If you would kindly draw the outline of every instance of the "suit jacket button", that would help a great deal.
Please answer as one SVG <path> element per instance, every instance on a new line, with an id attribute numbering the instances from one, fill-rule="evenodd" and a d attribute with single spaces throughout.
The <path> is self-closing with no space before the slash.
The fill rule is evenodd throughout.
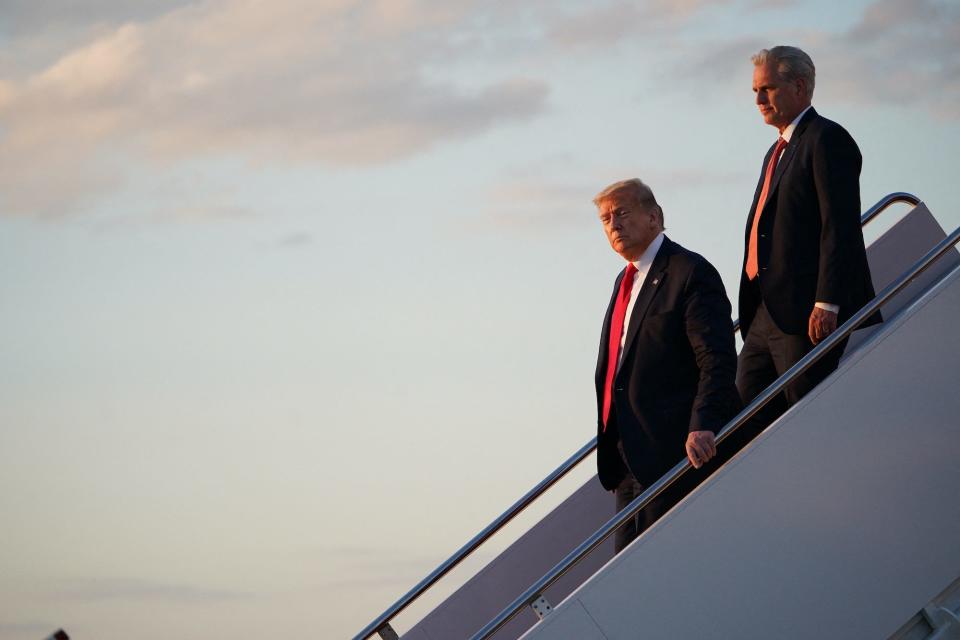
<path id="1" fill-rule="evenodd" d="M 766 238 L 766 234 L 760 234 L 761 239 L 762 238 Z"/>
<path id="2" fill-rule="evenodd" d="M 621 388 L 616 388 L 615 391 L 620 392 L 624 391 L 623 390 L 622 386 Z"/>

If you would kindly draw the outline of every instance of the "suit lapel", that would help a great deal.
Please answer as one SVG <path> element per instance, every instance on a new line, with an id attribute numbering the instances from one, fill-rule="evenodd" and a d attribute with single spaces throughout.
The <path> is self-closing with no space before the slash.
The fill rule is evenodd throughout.
<path id="1" fill-rule="evenodd" d="M 603 321 L 601 335 L 596 377 L 598 387 L 603 383 L 607 365 L 607 358 L 611 326 L 610 325 L 613 312 L 621 281 L 625 272 L 625 267 L 615 280 L 613 291 Z"/>
<path id="2" fill-rule="evenodd" d="M 633 309 L 630 318 L 623 350 L 624 358 L 637 334 L 651 302 L 662 285 L 667 275 L 667 266 L 669 257 L 673 252 L 673 243 L 665 235 L 663 242 L 653 262 L 639 293 Z"/>
<path id="3" fill-rule="evenodd" d="M 811 107 L 797 125 L 791 137 L 775 170 L 764 207 L 773 200 L 773 196 L 779 184 L 781 178 L 789 167 L 790 163 L 796 155 L 801 142 L 802 136 L 809 124 L 817 115 L 816 111 Z"/>
<path id="4" fill-rule="evenodd" d="M 767 151 L 762 162 L 759 179 L 748 215 L 745 229 L 744 242 L 746 247 L 749 242 L 750 233 L 763 185 L 764 181 L 766 168 L 773 151 L 776 146 L 776 141 Z M 744 254 L 746 257 L 746 249 Z"/>
<path id="5" fill-rule="evenodd" d="M 772 200 L 772 196 L 775 192 L 777 188 L 781 178 L 796 154 L 797 146 L 799 143 L 799 136 L 796 130 L 791 139 L 791 143 L 786 146 L 774 172 L 764 208 L 766 208 L 766 204 Z"/>

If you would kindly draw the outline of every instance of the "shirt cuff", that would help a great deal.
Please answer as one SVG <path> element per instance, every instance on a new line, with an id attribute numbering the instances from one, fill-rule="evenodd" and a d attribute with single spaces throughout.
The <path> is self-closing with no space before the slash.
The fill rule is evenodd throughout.
<path id="1" fill-rule="evenodd" d="M 840 309 L 839 305 L 823 302 L 815 302 L 815 307 L 818 308 L 829 311 L 835 314 L 838 314 Z"/>

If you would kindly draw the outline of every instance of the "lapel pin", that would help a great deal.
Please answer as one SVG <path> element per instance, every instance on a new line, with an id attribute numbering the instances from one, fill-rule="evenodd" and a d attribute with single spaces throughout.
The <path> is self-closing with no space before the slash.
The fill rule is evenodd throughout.
<path id="1" fill-rule="evenodd" d="M 653 285 L 657 285 L 659 281 L 659 279 L 654 279 L 652 282 Z"/>

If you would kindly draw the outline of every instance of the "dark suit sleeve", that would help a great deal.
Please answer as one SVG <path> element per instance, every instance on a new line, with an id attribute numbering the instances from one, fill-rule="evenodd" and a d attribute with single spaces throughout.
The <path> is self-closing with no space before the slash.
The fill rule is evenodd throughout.
<path id="1" fill-rule="evenodd" d="M 849 280 L 853 275 L 848 265 L 848 252 L 862 242 L 860 219 L 859 177 L 862 161 L 861 155 L 855 141 L 842 127 L 835 125 L 824 129 L 813 149 L 813 171 L 820 215 L 821 229 L 816 300 L 841 305 L 845 303 L 851 290 Z"/>
<path id="2" fill-rule="evenodd" d="M 689 431 L 707 430 L 717 433 L 738 410 L 739 398 L 735 388 L 736 354 L 731 315 L 731 307 L 721 279 L 715 268 L 707 260 L 700 259 L 696 264 L 686 284 L 685 324 L 687 337 L 694 353 L 699 372 L 699 380 L 689 422 Z"/>

